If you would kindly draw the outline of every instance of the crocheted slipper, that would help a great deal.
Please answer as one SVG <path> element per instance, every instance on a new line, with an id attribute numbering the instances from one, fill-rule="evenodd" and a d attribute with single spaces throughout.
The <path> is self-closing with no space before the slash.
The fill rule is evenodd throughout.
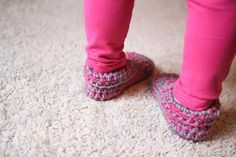
<path id="1" fill-rule="evenodd" d="M 127 87 L 145 79 L 152 74 L 154 67 L 154 63 L 148 58 L 142 55 L 132 52 L 128 52 L 130 53 L 126 53 L 127 59 L 126 66 L 118 70 L 107 73 L 100 73 L 96 72 L 92 69 L 87 66 L 85 66 L 84 71 L 84 75 L 86 83 L 86 92 L 88 96 L 96 100 L 108 100 L 112 98 L 121 94 Z"/>
<path id="2" fill-rule="evenodd" d="M 175 83 L 179 76 L 175 74 L 164 74 L 153 78 L 151 85 L 150 90 L 152 94 L 158 101 L 161 107 L 161 109 L 171 131 L 183 138 L 189 140 L 196 141 L 200 141 L 206 138 L 214 122 L 219 116 L 220 102 L 216 101 L 206 110 L 200 111 L 196 111 L 192 110 L 185 106 L 179 103 L 174 97 L 172 93 L 173 89 Z"/>

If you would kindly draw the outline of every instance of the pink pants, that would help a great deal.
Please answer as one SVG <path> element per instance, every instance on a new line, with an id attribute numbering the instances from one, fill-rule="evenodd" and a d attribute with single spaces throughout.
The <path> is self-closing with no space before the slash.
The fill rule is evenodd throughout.
<path id="1" fill-rule="evenodd" d="M 202 110 L 208 108 L 212 101 L 218 99 L 222 90 L 222 83 L 228 74 L 233 59 L 235 55 L 236 45 L 236 0 L 187 0 L 188 15 L 187 22 L 187 26 L 185 36 L 185 40 L 183 62 L 180 76 L 175 85 L 173 94 L 178 101 L 194 110 Z M 85 19 L 87 40 L 87 44 L 86 48 L 87 56 L 86 64 L 98 72 L 109 72 L 125 66 L 126 62 L 126 58 L 123 51 L 124 43 L 129 27 L 132 11 L 134 4 L 134 0 L 85 0 Z"/>

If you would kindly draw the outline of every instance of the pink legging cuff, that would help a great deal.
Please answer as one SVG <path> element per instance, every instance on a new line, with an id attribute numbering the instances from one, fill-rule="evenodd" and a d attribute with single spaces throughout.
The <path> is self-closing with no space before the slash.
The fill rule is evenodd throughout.
<path id="1" fill-rule="evenodd" d="M 111 59 L 109 59 L 105 58 L 105 59 L 101 56 L 92 55 L 88 55 L 91 57 L 87 57 L 86 61 L 86 65 L 87 65 L 95 71 L 98 72 L 105 73 L 113 71 L 121 68 L 125 66 L 126 64 L 126 56 L 124 52 L 120 53 L 115 53 L 118 55 L 113 55 Z M 88 54 L 90 53 L 88 50 Z M 98 54 L 100 53 L 96 53 L 94 54 Z"/>
<path id="2" fill-rule="evenodd" d="M 199 111 L 207 109 L 211 104 L 214 101 L 211 101 L 216 99 L 202 98 L 196 97 L 193 95 L 191 95 L 191 94 L 184 91 L 183 92 L 183 88 L 180 88 L 182 87 L 178 85 L 180 84 L 179 82 L 180 80 L 178 79 L 174 88 L 173 93 L 173 94 L 175 98 L 179 103 L 183 104 L 189 108 L 193 110 L 195 110 Z"/>

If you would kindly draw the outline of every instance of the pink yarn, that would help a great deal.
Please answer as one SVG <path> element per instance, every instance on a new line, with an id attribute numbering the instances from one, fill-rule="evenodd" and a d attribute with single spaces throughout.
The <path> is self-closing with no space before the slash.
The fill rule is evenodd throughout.
<path id="1" fill-rule="evenodd" d="M 198 141 L 202 140 L 206 138 L 215 120 L 219 117 L 219 113 L 220 103 L 217 101 L 211 104 L 209 108 L 205 110 L 199 111 L 192 110 L 184 105 L 178 102 L 173 95 L 173 88 L 175 83 L 179 76 L 175 74 L 162 74 L 164 75 L 154 77 L 151 84 L 150 90 L 153 95 L 159 103 L 164 114 L 164 116 L 168 123 L 171 130 L 175 133 L 181 137 L 185 139 L 194 141 Z"/>
<path id="2" fill-rule="evenodd" d="M 108 100 L 112 98 L 121 94 L 127 87 L 145 79 L 152 74 L 154 67 L 154 65 L 152 61 L 146 57 L 142 55 L 132 52 L 128 52 L 130 53 L 126 53 L 127 61 L 126 60 L 126 65 L 122 68 L 111 72 L 105 73 L 96 72 L 91 68 L 86 65 L 84 69 L 84 74 L 86 82 L 86 92 L 88 96 L 96 100 Z"/>

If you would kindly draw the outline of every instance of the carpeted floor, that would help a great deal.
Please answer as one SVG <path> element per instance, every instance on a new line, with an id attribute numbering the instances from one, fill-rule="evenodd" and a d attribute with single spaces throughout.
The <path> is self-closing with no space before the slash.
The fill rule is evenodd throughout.
<path id="1" fill-rule="evenodd" d="M 0 0 L 0 156 L 12 157 L 57 156 L 85 156 L 98 157 L 119 156 L 138 157 L 142 156 L 149 157 L 154 156 L 205 157 L 236 156 L 236 63 L 234 63 L 230 74 L 224 84 L 224 90 L 221 97 L 223 106 L 221 119 L 216 124 L 212 133 L 206 141 L 198 143 L 184 141 L 169 131 L 158 106 L 148 89 L 147 80 L 128 89 L 120 96 L 110 101 L 98 102 L 87 98 L 84 93 L 84 83 L 82 69 L 84 64 L 85 54 L 84 50 L 85 40 L 83 17 L 83 0 Z M 186 12 L 183 1 L 163 0 L 151 0 L 147 1 L 137 0 L 130 30 L 126 43 L 126 50 L 133 50 L 151 57 L 155 62 L 157 68 L 155 72 L 179 72 L 181 63 L 181 53 L 183 45 L 183 37 Z"/>

